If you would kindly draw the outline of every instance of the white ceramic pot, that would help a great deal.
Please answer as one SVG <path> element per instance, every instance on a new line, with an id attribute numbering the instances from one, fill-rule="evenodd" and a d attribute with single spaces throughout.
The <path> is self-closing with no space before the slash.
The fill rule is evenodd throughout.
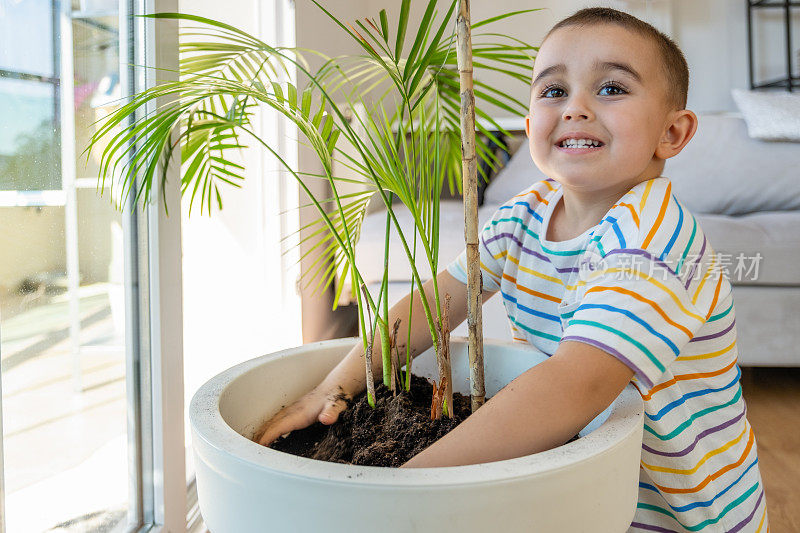
<path id="1" fill-rule="evenodd" d="M 248 361 L 219 374 L 200 388 L 192 399 L 190 411 L 198 495 L 203 518 L 212 533 L 291 532 L 468 532 L 519 531 L 615 533 L 625 531 L 633 518 L 637 497 L 643 423 L 642 399 L 632 386 L 627 387 L 611 407 L 581 432 L 582 438 L 552 450 L 520 458 L 478 465 L 425 469 L 403 469 L 342 465 L 303 458 L 265 448 L 249 439 L 264 419 L 317 385 L 358 340 L 342 339 L 305 345 Z M 546 358 L 543 354 L 520 344 L 486 341 L 484 350 L 487 395 L 492 395 L 519 374 Z M 452 339 L 453 378 L 456 392 L 468 393 L 466 343 L 464 338 Z M 430 350 L 414 360 L 414 374 L 435 377 L 435 361 Z"/>

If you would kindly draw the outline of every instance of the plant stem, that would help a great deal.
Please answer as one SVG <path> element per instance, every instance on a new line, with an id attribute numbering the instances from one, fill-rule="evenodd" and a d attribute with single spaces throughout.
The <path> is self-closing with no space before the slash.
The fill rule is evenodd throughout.
<path id="1" fill-rule="evenodd" d="M 382 364 L 384 385 L 394 387 L 391 372 L 391 344 L 389 336 L 389 327 L 388 322 L 389 318 L 388 295 L 388 280 L 389 254 L 391 219 L 387 210 L 385 230 L 385 238 L 384 243 L 385 247 L 384 254 L 384 275 L 387 279 L 385 286 L 385 293 L 383 296 L 383 308 L 382 313 L 383 317 L 380 323 L 381 330 Z M 393 195 L 390 194 L 390 202 Z"/>
<path id="2" fill-rule="evenodd" d="M 461 102 L 462 170 L 465 222 L 465 232 L 468 285 L 468 318 L 471 400 L 471 408 L 473 413 L 485 402 L 485 385 L 484 381 L 481 296 L 482 286 L 478 237 L 479 233 L 477 195 L 477 166 L 475 142 L 475 107 L 473 85 L 473 75 L 470 12 L 469 0 L 460 0 L 459 11 L 457 19 L 457 60 L 460 77 Z"/>
<path id="3" fill-rule="evenodd" d="M 390 348 L 394 350 L 394 352 L 391 356 L 391 386 L 390 388 L 395 396 L 398 388 L 402 390 L 402 386 L 400 374 L 400 365 L 399 352 L 397 348 L 397 342 L 398 330 L 401 322 L 401 318 L 397 318 L 394 324 L 391 337 Z"/>
<path id="4" fill-rule="evenodd" d="M 414 290 L 414 281 L 412 277 L 411 286 L 411 297 L 409 301 L 409 305 L 408 322 L 409 326 L 407 329 L 407 336 L 405 348 L 406 362 L 405 369 L 405 387 L 406 391 L 410 391 L 411 383 L 411 376 L 412 358 L 410 354 L 411 330 L 410 326 L 412 317 Z M 415 249 L 414 253 L 416 254 L 416 241 L 414 244 Z"/>

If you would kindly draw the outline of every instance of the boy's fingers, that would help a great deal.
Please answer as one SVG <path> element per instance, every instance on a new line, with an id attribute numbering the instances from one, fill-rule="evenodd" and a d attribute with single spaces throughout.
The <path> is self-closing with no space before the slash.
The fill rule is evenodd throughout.
<path id="1" fill-rule="evenodd" d="M 330 394 L 322 409 L 315 415 L 316 410 L 311 405 L 322 399 L 317 396 L 315 401 L 311 398 L 304 402 L 300 401 L 276 414 L 264 427 L 257 442 L 264 446 L 268 446 L 279 437 L 292 431 L 304 428 L 312 424 L 315 419 L 326 425 L 332 424 L 338 419 L 339 414 L 348 406 L 343 396 Z"/>
<path id="2" fill-rule="evenodd" d="M 298 424 L 292 422 L 292 420 L 288 418 L 284 418 L 275 422 L 267 426 L 259 440 L 259 444 L 266 446 L 270 445 L 274 441 L 280 436 L 299 428 Z"/>
<path id="3" fill-rule="evenodd" d="M 329 425 L 337 421 L 340 413 L 346 408 L 346 402 L 342 399 L 337 399 L 335 400 L 328 400 L 318 417 L 318 419 L 322 424 Z"/>
<path id="4" fill-rule="evenodd" d="M 258 441 L 260 445 L 268 446 L 281 435 L 295 429 L 293 428 L 285 429 L 292 425 L 291 419 L 292 409 L 287 409 L 276 414 L 264 427 L 261 435 Z"/>
<path id="5" fill-rule="evenodd" d="M 267 426 L 258 441 L 260 445 L 267 446 L 274 441 L 276 437 L 275 432 L 272 427 Z"/>

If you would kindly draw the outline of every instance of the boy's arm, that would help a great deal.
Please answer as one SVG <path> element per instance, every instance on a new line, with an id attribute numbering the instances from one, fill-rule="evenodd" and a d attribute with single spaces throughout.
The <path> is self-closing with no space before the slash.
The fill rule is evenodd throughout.
<path id="1" fill-rule="evenodd" d="M 561 343 L 553 356 L 520 375 L 456 428 L 403 465 L 403 467 L 429 467 L 452 466 L 490 462 L 519 457 L 546 450 L 562 444 L 568 440 L 600 413 L 618 396 L 634 375 L 633 371 L 617 359 L 600 349 L 581 342 L 567 341 Z"/>
<path id="2" fill-rule="evenodd" d="M 325 424 L 333 424 L 346 406 L 344 398 L 353 398 L 366 388 L 366 375 L 362 342 L 358 342 L 339 364 L 328 374 L 318 386 L 295 402 L 275 414 L 258 432 L 256 440 L 263 445 L 268 445 L 281 435 L 310 425 L 318 420 Z M 389 324 L 391 328 L 397 318 L 401 319 L 398 335 L 398 350 L 401 355 L 405 353 L 405 345 L 408 338 L 408 309 L 413 297 L 413 307 L 409 348 L 411 356 L 415 357 L 432 346 L 432 339 L 425 316 L 419 293 L 415 290 L 389 309 Z M 446 294 L 451 295 L 450 324 L 453 329 L 467 317 L 467 286 L 456 279 L 445 270 L 436 275 L 440 298 L 443 303 Z M 372 363 L 373 375 L 377 383 L 382 377 L 382 361 L 380 343 L 376 342 L 373 348 Z M 435 301 L 432 279 L 422 286 L 435 320 Z M 483 297 L 484 302 L 494 293 L 484 292 Z"/>

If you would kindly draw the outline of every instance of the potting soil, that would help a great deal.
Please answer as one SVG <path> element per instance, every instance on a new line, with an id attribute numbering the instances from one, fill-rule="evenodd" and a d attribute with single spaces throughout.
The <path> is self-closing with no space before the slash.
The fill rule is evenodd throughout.
<path id="1" fill-rule="evenodd" d="M 369 407 L 365 391 L 350 401 L 346 410 L 341 413 L 337 422 L 329 426 L 317 422 L 306 429 L 294 431 L 284 438 L 280 438 L 271 445 L 273 449 L 300 456 L 325 461 L 367 466 L 398 467 L 423 450 L 454 428 L 471 414 L 469 397 L 454 392 L 454 415 L 452 419 L 445 416 L 438 420 L 431 420 L 432 384 L 423 378 L 412 375 L 411 392 L 400 391 L 395 395 L 383 384 L 376 385 L 376 408 Z"/>

